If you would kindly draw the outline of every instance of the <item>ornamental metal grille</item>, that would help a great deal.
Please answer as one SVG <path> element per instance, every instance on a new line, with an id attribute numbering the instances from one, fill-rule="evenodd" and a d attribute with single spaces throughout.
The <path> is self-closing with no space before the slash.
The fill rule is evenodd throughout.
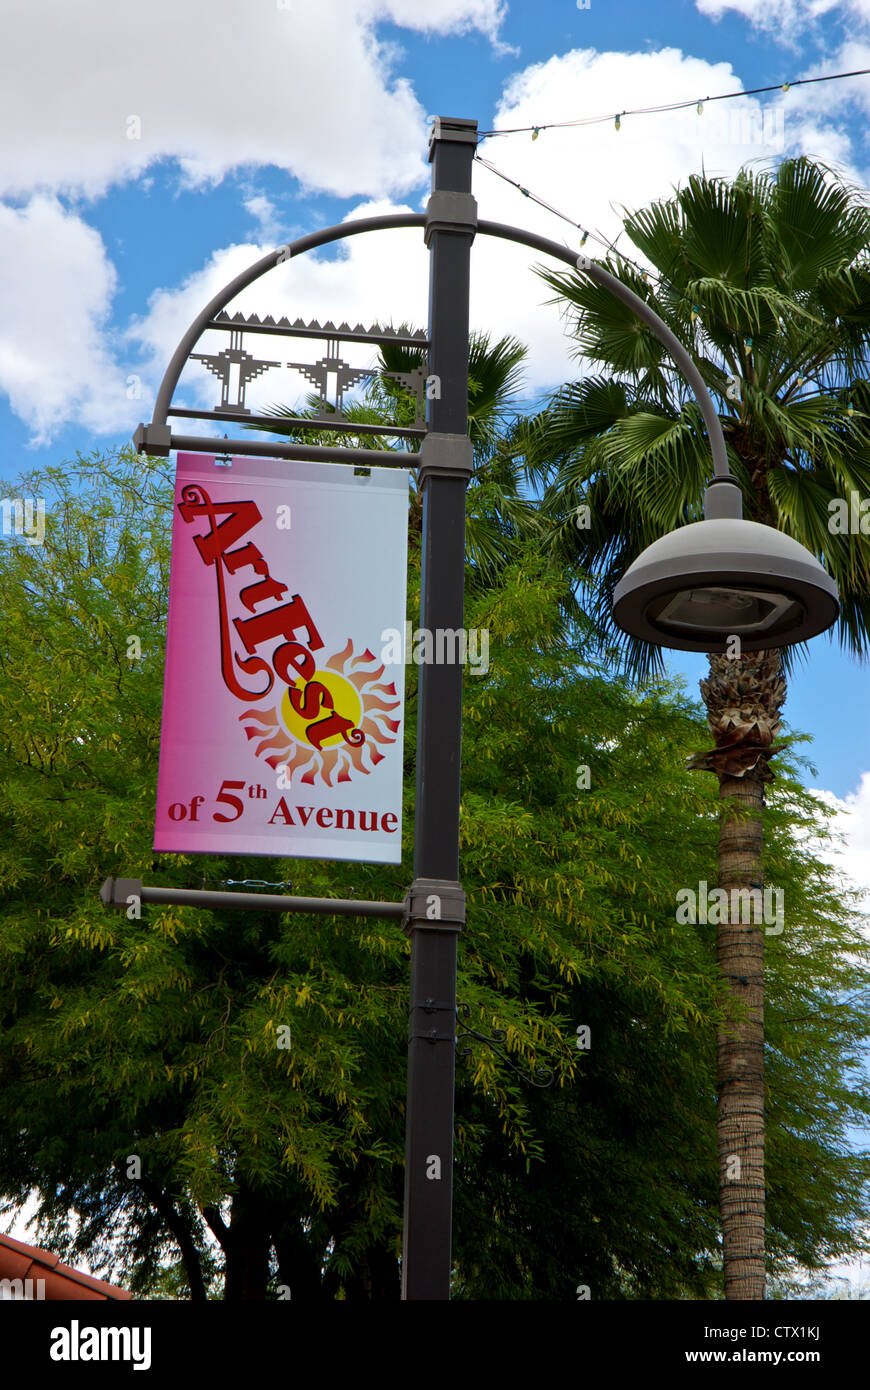
<path id="1" fill-rule="evenodd" d="M 222 312 L 206 323 L 205 328 L 229 332 L 229 346 L 216 353 L 191 352 L 188 360 L 201 362 L 221 383 L 220 403 L 211 411 L 170 406 L 168 416 L 233 420 L 274 430 L 279 419 L 283 429 L 313 430 L 334 429 L 374 435 L 390 435 L 413 438 L 425 435 L 427 375 L 424 363 L 429 344 L 424 331 L 409 334 L 377 323 L 368 328 L 341 323 L 280 319 Z M 305 416 L 272 413 L 255 417 L 245 403 L 248 384 L 270 370 L 282 367 L 295 371 L 315 389 L 318 405 Z M 413 424 L 370 424 L 347 417 L 348 393 L 361 383 L 376 378 L 391 381 L 408 396 L 414 407 Z M 282 361 L 257 357 L 245 348 L 243 338 L 246 333 L 317 340 L 326 345 L 321 355 L 312 361 Z M 351 365 L 341 354 L 342 343 L 364 343 L 401 348 L 420 355 L 420 365 L 406 370 L 389 370 Z"/>

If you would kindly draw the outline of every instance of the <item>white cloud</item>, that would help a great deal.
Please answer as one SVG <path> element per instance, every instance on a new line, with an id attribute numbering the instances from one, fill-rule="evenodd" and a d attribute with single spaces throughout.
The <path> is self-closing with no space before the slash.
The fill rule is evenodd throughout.
<path id="1" fill-rule="evenodd" d="M 870 772 L 863 772 L 857 790 L 840 799 L 828 790 L 813 789 L 815 794 L 829 806 L 832 812 L 831 829 L 839 841 L 817 851 L 850 880 L 853 885 L 863 891 L 867 908 L 870 912 Z"/>
<path id="2" fill-rule="evenodd" d="M 515 180 L 558 207 L 592 233 L 585 249 L 596 256 L 605 254 L 594 233 L 635 258 L 638 254 L 621 231 L 620 208 L 635 209 L 664 196 L 696 170 L 729 176 L 749 160 L 770 164 L 780 153 L 805 152 L 849 166 L 849 133 L 830 117 L 842 97 L 832 88 L 802 88 L 763 106 L 750 97 L 678 112 L 624 119 L 618 133 L 609 119 L 601 125 L 542 131 L 538 140 L 520 134 L 482 141 L 481 154 Z M 338 251 L 308 254 L 270 273 L 231 307 L 235 309 L 304 318 L 426 322 L 428 260 L 419 231 L 401 231 L 348 239 Z M 581 48 L 526 68 L 509 81 L 495 116 L 497 129 L 573 119 L 584 112 L 657 104 L 665 91 L 677 102 L 740 88 L 741 81 L 728 62 L 711 64 L 671 48 L 652 53 L 605 53 Z M 529 392 L 546 389 L 578 373 L 549 289 L 530 270 L 542 256 L 480 235 L 472 252 L 472 324 L 496 335 L 513 334 L 529 346 L 526 381 Z M 275 207 L 252 183 L 245 188 L 247 209 L 258 223 L 255 241 L 219 248 L 183 285 L 165 285 L 152 295 L 147 311 L 111 344 L 102 343 L 102 353 L 142 351 L 151 365 L 141 374 L 153 388 L 185 328 L 208 299 L 239 271 L 276 245 L 279 219 Z M 131 427 L 151 414 L 147 401 L 129 403 L 101 384 L 104 364 L 95 327 L 103 320 L 109 293 L 94 275 L 60 287 L 78 306 L 80 325 L 70 323 L 66 341 L 76 345 L 71 387 L 57 397 L 47 420 L 86 419 L 97 433 Z M 519 225 L 577 249 L 581 235 L 477 164 L 473 180 L 481 217 Z M 44 409 L 36 365 L 41 355 L 58 353 L 48 309 L 35 315 L 22 303 L 8 321 L 12 343 L 19 318 L 34 338 L 28 379 L 10 362 L 6 376 L 18 413 L 33 423 Z M 251 408 L 303 391 L 300 379 L 269 372 L 250 389 Z M 216 382 L 200 368 L 193 368 L 185 378 L 190 402 L 214 404 Z M 403 205 L 386 198 L 357 204 L 347 216 L 396 211 Z M 393 143 L 377 132 L 363 143 L 383 146 L 369 161 L 389 163 Z M 278 340 L 258 339 L 253 350 L 288 361 L 298 353 L 278 351 Z M 55 233 L 27 251 L 37 259 L 51 259 Z M 9 273 L 19 281 L 30 277 L 16 265 L 17 251 L 8 262 Z M 97 265 L 110 272 L 98 237 L 93 234 Z M 67 229 L 74 243 L 85 225 L 70 216 Z M 417 127 L 418 156 L 422 168 L 427 134 Z M 326 144 L 323 131 L 314 131 L 312 148 Z M 428 22 L 453 13 L 445 3 Z"/>
<path id="3" fill-rule="evenodd" d="M 768 0 L 696 0 L 696 7 L 699 12 L 718 20 L 728 11 L 733 11 L 757 24 L 808 22 L 837 8 L 843 8 L 839 0 L 781 0 L 773 11 Z"/>
<path id="4" fill-rule="evenodd" d="M 283 237 L 283 224 L 273 202 L 266 196 L 262 194 L 252 194 L 244 200 L 243 206 L 257 224 L 258 235 L 261 240 L 276 247 L 282 243 Z"/>
<path id="5" fill-rule="evenodd" d="M 388 18 L 398 26 L 420 31 L 444 34 L 450 32 L 464 33 L 476 28 L 493 39 L 497 38 L 499 28 L 508 7 L 504 0 L 428 0 L 422 5 L 419 0 L 359 0 L 355 7 L 359 13 L 365 13 L 373 20 Z"/>
<path id="6" fill-rule="evenodd" d="M 0 193 L 21 201 L 21 207 L 0 204 L 2 323 L 0 327 L 0 386 L 37 443 L 47 443 L 62 425 L 78 423 L 97 433 L 125 431 L 146 414 L 148 402 L 129 398 L 139 388 L 119 362 L 125 345 L 106 328 L 117 278 L 98 233 L 84 222 L 80 208 L 67 212 L 55 196 L 96 197 L 118 181 L 138 177 L 145 186 L 158 160 L 177 159 L 188 183 L 209 183 L 238 167 L 278 165 L 297 177 L 305 187 L 346 197 L 409 188 L 427 181 L 425 117 L 408 81 L 391 73 L 392 50 L 379 43 L 374 26 L 382 20 L 432 34 L 476 28 L 495 42 L 503 7 L 498 0 L 349 0 L 281 0 L 240 10 L 236 0 L 151 0 L 144 22 L 132 25 L 130 7 L 80 0 L 73 11 L 61 0 L 9 0 L 4 10 L 4 41 L 9 52 L 39 53 L 39 62 L 8 64 L 0 90 L 0 124 L 7 133 L 0 155 Z M 245 206 L 257 224 L 257 237 L 273 247 L 287 233 L 271 200 L 250 187 Z"/>
<path id="7" fill-rule="evenodd" d="M 594 126 L 542 130 L 536 141 L 528 133 L 488 139 L 480 153 L 500 170 L 562 212 L 591 234 L 584 250 L 603 258 L 608 243 L 618 236 L 618 249 L 636 260 L 640 255 L 621 231 L 621 208 L 631 210 L 672 194 L 673 187 L 704 166 L 709 174 L 731 175 L 748 159 L 773 159 L 788 141 L 788 128 L 774 118 L 764 122 L 761 107 L 752 97 L 729 102 L 727 111 L 708 106 L 699 116 L 693 107 L 677 113 L 622 119 L 618 132 L 612 119 Z M 507 86 L 495 120 L 496 130 L 576 119 L 582 112 L 605 113 L 660 103 L 662 91 L 678 102 L 725 90 L 739 90 L 741 83 L 728 62 L 711 64 L 671 48 L 652 53 L 602 53 L 586 48 L 555 57 L 519 72 Z M 501 332 L 509 327 L 534 348 L 532 375 L 539 385 L 565 378 L 566 345 L 555 307 L 539 307 L 551 294 L 525 267 L 541 257 L 489 243 L 486 250 L 486 309 Z M 482 168 L 474 175 L 481 216 L 518 224 L 576 248 L 581 234 Z"/>
<path id="8" fill-rule="evenodd" d="M 100 432 L 124 427 L 137 406 L 128 399 L 127 374 L 119 363 L 106 327 L 117 277 L 99 234 L 79 217 L 64 210 L 55 198 L 39 195 L 19 210 L 0 205 L 0 303 L 4 304 L 0 326 L 0 389 L 9 395 L 10 406 L 33 431 L 33 443 L 46 443 L 59 426 L 73 421 Z"/>
<path id="9" fill-rule="evenodd" d="M 38 188 L 97 196 L 114 182 L 138 175 L 159 159 L 178 159 L 189 181 L 208 182 L 249 163 L 287 168 L 304 186 L 341 196 L 380 195 L 410 188 L 425 175 L 425 117 L 408 81 L 391 72 L 392 49 L 379 44 L 375 26 L 384 19 L 421 32 L 445 33 L 476 28 L 495 39 L 503 6 L 495 0 L 307 0 L 283 0 L 240 7 L 238 0 L 150 0 L 145 10 L 98 0 L 41 0 L 5 0 L 3 23 L 6 52 L 38 56 L 38 61 L 7 62 L 0 94 L 0 126 L 6 133 L 0 156 L 0 193 L 24 195 Z"/>
<path id="10" fill-rule="evenodd" d="M 704 162 L 709 173 L 733 174 L 747 159 L 772 158 L 789 143 L 790 131 L 773 109 L 765 123 L 759 103 L 750 97 L 729 103 L 728 111 L 709 109 L 624 121 L 618 133 L 612 125 L 544 131 L 534 143 L 528 134 L 484 140 L 480 153 L 508 175 L 572 217 L 593 234 L 585 249 L 602 256 L 605 248 L 593 238 L 598 231 L 606 242 L 620 232 L 620 205 L 633 208 L 663 196 Z M 365 321 L 409 318 L 424 326 L 427 267 L 419 232 L 392 232 L 348 240 L 338 261 L 306 255 L 285 271 L 286 294 L 275 271 L 237 303 L 243 311 Z M 669 48 L 653 54 L 624 54 L 577 50 L 525 69 L 509 83 L 496 114 L 496 129 L 570 119 L 578 115 L 577 92 L 582 91 L 585 110 L 606 112 L 615 92 L 631 92 L 633 105 L 653 104 L 665 89 L 677 99 L 741 86 L 729 63 L 711 64 Z M 544 258 L 521 247 L 479 236 L 472 252 L 472 324 L 498 335 L 513 334 L 530 346 L 525 379 L 530 392 L 552 386 L 577 372 L 556 306 L 546 304 L 552 293 L 531 271 Z M 139 331 L 164 362 L 187 323 L 219 285 L 269 246 L 223 251 L 179 291 L 185 310 L 179 317 L 170 307 L 178 295 L 169 288 L 156 297 Z M 577 248 L 581 234 L 477 165 L 473 183 L 481 217 L 517 225 Z M 358 205 L 349 216 L 400 210 L 397 204 Z M 268 398 L 273 399 L 276 374 L 261 379 Z M 624 236 L 618 246 L 634 256 L 636 251 Z"/>
<path id="11" fill-rule="evenodd" d="M 793 45 L 797 37 L 813 27 L 816 21 L 826 16 L 834 16 L 846 24 L 854 21 L 861 25 L 870 20 L 870 0 L 781 0 L 774 6 L 767 0 L 696 0 L 696 7 L 700 13 L 716 21 L 729 12 L 742 16 L 752 24 L 787 45 Z"/>
<path id="12" fill-rule="evenodd" d="M 823 129 L 836 130 L 844 142 L 850 145 L 865 137 L 865 128 L 853 118 L 855 105 L 870 115 L 870 83 L 866 76 L 791 88 L 784 102 L 794 124 L 806 119 L 809 128 L 800 136 L 813 149 L 811 129 L 814 125 L 820 137 Z M 823 58 L 803 70 L 801 76 L 808 78 L 816 78 L 840 72 L 847 73 L 870 68 L 870 33 L 866 32 L 863 37 L 850 38 L 835 50 L 829 49 Z M 870 19 L 870 0 L 866 0 L 868 17 Z M 839 128 L 834 123 L 839 120 L 843 123 Z"/>

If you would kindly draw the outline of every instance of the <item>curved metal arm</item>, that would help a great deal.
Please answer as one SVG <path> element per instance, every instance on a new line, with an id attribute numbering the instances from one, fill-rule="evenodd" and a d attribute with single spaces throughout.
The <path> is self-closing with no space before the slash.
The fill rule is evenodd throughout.
<path id="1" fill-rule="evenodd" d="M 581 269 L 593 280 L 618 298 L 649 326 L 665 347 L 685 377 L 696 398 L 706 424 L 712 452 L 715 477 L 730 476 L 725 443 L 720 420 L 708 390 L 695 363 L 683 346 L 659 316 L 637 295 L 589 257 L 581 255 L 547 238 L 498 222 L 479 220 L 478 232 L 520 243 L 558 259 L 576 269 Z"/>
<path id="2" fill-rule="evenodd" d="M 577 253 L 549 239 L 516 227 L 488 220 L 479 220 L 476 227 L 479 233 L 515 242 L 551 256 L 584 273 L 623 302 L 655 333 L 685 377 L 696 398 L 707 428 L 713 459 L 714 477 L 729 478 L 730 472 L 722 427 L 712 399 L 696 365 L 684 347 L 659 316 L 629 288 L 590 258 Z M 346 222 L 309 234 L 267 254 L 237 276 L 212 298 L 194 320 L 180 341 L 166 370 L 157 395 L 151 424 L 165 426 L 175 389 L 189 355 L 207 325 L 235 296 L 265 273 L 293 257 L 334 241 L 372 231 L 427 226 L 426 213 L 383 216 Z"/>
<path id="3" fill-rule="evenodd" d="M 367 232 L 394 228 L 425 227 L 426 214 L 399 214 L 362 219 L 335 225 L 307 235 L 268 253 L 237 276 L 215 295 L 193 321 L 179 343 L 163 377 L 156 400 L 151 425 L 165 425 L 175 388 L 189 355 L 211 318 L 215 317 L 235 296 L 267 272 L 295 256 L 337 240 Z"/>

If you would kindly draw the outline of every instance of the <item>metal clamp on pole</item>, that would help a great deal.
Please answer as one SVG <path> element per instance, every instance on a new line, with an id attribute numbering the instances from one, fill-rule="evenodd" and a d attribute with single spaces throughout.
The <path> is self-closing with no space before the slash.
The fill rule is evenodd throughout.
<path id="1" fill-rule="evenodd" d="M 464 928 L 466 917 L 466 896 L 460 884 L 455 881 L 425 878 L 415 878 L 405 898 L 405 910 L 403 918 L 403 929 L 407 934 L 418 928 L 434 929 L 459 933 Z"/>
<path id="2" fill-rule="evenodd" d="M 428 248 L 433 231 L 442 231 L 462 233 L 473 237 L 476 232 L 478 220 L 476 198 L 469 193 L 441 189 L 431 193 L 426 208 L 424 231 L 424 242 Z"/>
<path id="3" fill-rule="evenodd" d="M 417 487 L 422 489 L 427 477 L 434 476 L 469 480 L 473 471 L 473 447 L 468 435 L 432 432 L 426 435 L 421 444 L 419 464 L 417 470 Z"/>
<path id="4" fill-rule="evenodd" d="M 156 424 L 152 422 L 148 424 L 139 424 L 133 435 L 133 442 L 137 452 L 162 457 L 168 457 L 172 446 L 171 441 L 171 427 L 166 424 Z"/>
<path id="5" fill-rule="evenodd" d="M 438 1001 L 431 998 L 411 1002 L 409 1010 L 409 1021 L 413 1028 L 413 1016 L 416 1010 L 420 1010 L 423 1014 L 431 1014 L 437 1012 L 447 1012 L 456 1018 L 456 1005 L 447 1001 Z M 455 1044 L 456 1040 L 455 1027 L 453 1032 L 447 1033 L 440 1032 L 436 1027 L 426 1031 L 410 1033 L 408 1039 L 409 1045 L 415 1038 L 433 1043 L 447 1041 Z"/>

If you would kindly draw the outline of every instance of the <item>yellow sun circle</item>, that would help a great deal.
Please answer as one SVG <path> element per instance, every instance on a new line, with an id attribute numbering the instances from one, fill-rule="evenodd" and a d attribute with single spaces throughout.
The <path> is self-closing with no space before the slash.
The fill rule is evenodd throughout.
<path id="1" fill-rule="evenodd" d="M 334 711 L 346 719 L 352 719 L 354 728 L 358 727 L 363 713 L 362 700 L 355 687 L 343 676 L 332 670 L 317 670 L 311 679 L 324 687 L 331 694 Z M 328 718 L 332 712 L 321 697 L 319 713 L 308 719 L 297 713 L 290 702 L 290 688 L 285 690 L 281 703 L 281 717 L 289 733 L 299 743 L 315 746 L 307 737 L 306 730 L 310 724 Z M 338 733 L 323 740 L 321 747 L 325 748 L 343 744 L 342 734 Z M 301 680 L 296 682 L 295 688 L 301 692 L 306 684 Z"/>

